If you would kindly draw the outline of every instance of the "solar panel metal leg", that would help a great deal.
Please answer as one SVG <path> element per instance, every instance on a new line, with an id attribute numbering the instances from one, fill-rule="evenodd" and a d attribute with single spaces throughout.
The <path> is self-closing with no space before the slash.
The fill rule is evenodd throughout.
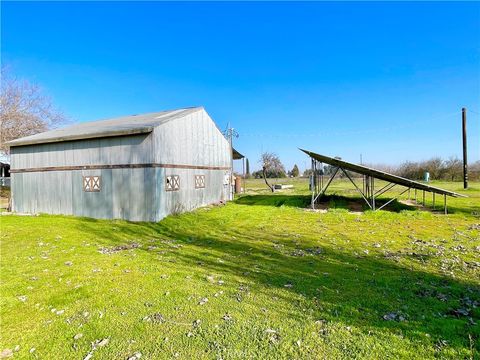
<path id="1" fill-rule="evenodd" d="M 333 174 L 332 174 L 327 183 L 320 191 L 316 197 L 314 197 L 313 202 L 314 204 L 320 196 L 324 194 L 333 180 L 337 174 L 340 168 L 338 166 Z"/>
<path id="2" fill-rule="evenodd" d="M 435 209 L 435 192 L 432 192 L 432 205 L 434 211 Z"/>
<path id="3" fill-rule="evenodd" d="M 447 211 L 447 198 L 445 193 L 444 196 L 444 212 L 446 216 L 448 212 Z"/>
<path id="4" fill-rule="evenodd" d="M 313 190 L 312 190 L 311 205 L 312 209 L 315 209 L 314 200 L 314 196 L 315 194 Z"/>
<path id="5" fill-rule="evenodd" d="M 370 198 L 370 176 L 366 175 L 365 178 L 365 194 L 369 200 Z"/>
<path id="6" fill-rule="evenodd" d="M 323 188 L 323 171 L 324 173 L 323 163 L 320 163 L 321 170 L 320 173 L 320 188 Z"/>
<path id="7" fill-rule="evenodd" d="M 315 209 L 314 201 L 316 189 L 314 182 L 314 175 L 315 177 L 314 170 L 314 161 L 315 161 L 312 157 L 311 162 L 311 167 L 312 173 L 310 179 L 310 189 L 312 193 L 311 201 L 311 205 L 312 209 Z"/>
<path id="8" fill-rule="evenodd" d="M 371 184 L 372 200 L 372 210 L 375 211 L 375 199 L 374 182 L 374 177 L 371 177 Z"/>
<path id="9" fill-rule="evenodd" d="M 359 188 L 347 172 L 342 168 L 341 169 L 342 171 L 345 175 L 351 182 L 355 187 L 357 190 L 361 195 L 369 207 L 372 208 L 372 207 L 369 202 L 365 195 Z"/>
<path id="10" fill-rule="evenodd" d="M 321 188 L 320 185 L 319 179 L 316 174 L 317 170 L 317 166 L 316 161 L 312 158 L 312 179 L 313 184 L 311 184 L 311 189 L 312 193 L 311 204 L 312 209 L 315 209 L 315 204 L 318 199 L 324 194 L 333 180 L 337 174 L 340 168 L 338 166 L 330 177 L 328 181 L 324 187 L 323 184 L 323 171 L 320 178 L 321 184 Z"/>

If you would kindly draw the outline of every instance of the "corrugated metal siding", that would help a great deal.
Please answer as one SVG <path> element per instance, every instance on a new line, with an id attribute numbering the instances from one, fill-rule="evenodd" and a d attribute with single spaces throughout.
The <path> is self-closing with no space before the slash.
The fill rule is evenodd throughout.
<path id="1" fill-rule="evenodd" d="M 59 214 L 81 216 L 106 219 L 119 218 L 134 221 L 156 221 L 153 200 L 155 192 L 155 168 L 142 168 L 140 169 L 113 169 L 91 170 L 56 171 L 37 173 L 15 173 L 13 183 L 14 211 L 21 212 Z M 83 176 L 101 176 L 101 192 L 83 192 Z"/>
<path id="2" fill-rule="evenodd" d="M 153 138 L 155 153 L 155 161 L 159 163 L 197 165 L 230 167 L 230 147 L 228 142 L 212 120 L 206 112 L 201 110 L 171 122 L 166 123 L 154 129 L 153 134 Z"/>
<path id="3" fill-rule="evenodd" d="M 151 134 L 141 134 L 137 135 L 97 139 L 90 139 L 67 142 L 51 143 L 25 146 L 15 147 L 11 147 L 11 154 L 12 168 L 16 169 L 23 168 L 86 165 L 111 164 L 127 164 L 150 163 L 154 161 L 152 147 Z"/>
<path id="4" fill-rule="evenodd" d="M 153 140 L 155 155 L 156 163 L 204 166 L 230 167 L 230 145 L 206 112 L 202 110 L 155 128 L 153 132 Z M 157 194 L 156 200 L 157 208 L 155 220 L 159 220 L 172 213 L 180 210 L 188 211 L 196 208 L 228 199 L 228 186 L 224 185 L 226 170 L 207 170 L 156 168 Z M 180 191 L 165 191 L 165 179 L 166 175 L 180 175 Z M 205 175 L 205 189 L 195 189 L 195 175 Z"/>
<path id="5" fill-rule="evenodd" d="M 221 201 L 225 201 L 228 197 L 228 185 L 224 185 L 225 174 L 225 170 L 202 170 L 180 169 L 169 169 L 157 168 L 157 195 L 156 222 L 171 214 L 180 211 L 189 211 L 199 207 L 204 206 Z M 176 191 L 165 191 L 165 176 L 177 174 L 180 178 L 180 190 Z M 195 175 L 205 175 L 205 188 L 195 189 Z"/>

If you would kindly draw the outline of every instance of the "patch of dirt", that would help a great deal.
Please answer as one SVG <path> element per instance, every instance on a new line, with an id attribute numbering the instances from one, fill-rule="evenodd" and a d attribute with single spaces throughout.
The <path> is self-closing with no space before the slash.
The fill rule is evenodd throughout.
<path id="1" fill-rule="evenodd" d="M 416 202 L 415 201 L 410 199 L 411 200 L 406 199 L 408 200 L 398 200 L 398 202 L 408 206 L 414 207 L 423 211 L 435 212 L 444 211 L 443 204 L 441 205 L 436 205 L 435 209 L 434 211 L 431 207 L 425 206 L 424 207 L 420 201 Z"/>
<path id="2" fill-rule="evenodd" d="M 9 198 L 4 197 L 0 197 L 0 208 L 5 209 L 7 209 L 9 205 Z"/>
<path id="3" fill-rule="evenodd" d="M 415 202 L 414 200 L 404 199 L 403 200 L 399 200 L 399 202 L 406 205 L 415 207 L 419 207 L 421 206 L 420 204 Z"/>
<path id="4" fill-rule="evenodd" d="M 323 202 L 319 203 L 315 203 L 315 209 L 311 209 L 309 204 L 307 209 L 305 207 L 305 211 L 311 212 L 322 213 L 326 213 L 331 207 L 329 202 Z M 355 201 L 349 201 L 347 205 L 348 211 L 354 214 L 362 214 L 364 211 L 363 207 L 363 203 Z"/>
<path id="5" fill-rule="evenodd" d="M 327 207 L 326 207 L 322 209 L 323 208 L 317 208 L 321 206 L 319 206 L 317 204 L 315 209 L 307 208 L 303 210 L 307 212 L 323 213 L 327 213 L 328 210 Z"/>
<path id="6" fill-rule="evenodd" d="M 8 216 L 12 215 L 19 216 L 39 216 L 39 214 L 24 213 L 16 212 L 0 211 L 0 216 Z"/>
<path id="7" fill-rule="evenodd" d="M 349 202 L 348 204 L 348 208 L 350 212 L 361 213 L 363 212 L 363 203 L 355 202 Z"/>
<path id="8" fill-rule="evenodd" d="M 131 244 L 126 244 L 108 248 L 106 247 L 100 249 L 99 252 L 103 254 L 113 254 L 122 251 L 130 250 L 135 249 L 140 247 L 140 244 L 136 243 L 129 243 Z"/>

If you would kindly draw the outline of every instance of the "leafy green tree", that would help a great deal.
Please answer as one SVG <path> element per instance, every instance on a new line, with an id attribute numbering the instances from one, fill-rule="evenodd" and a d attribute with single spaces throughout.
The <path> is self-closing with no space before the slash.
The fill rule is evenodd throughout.
<path id="1" fill-rule="evenodd" d="M 299 170 L 298 166 L 295 164 L 293 168 L 290 173 L 292 177 L 298 177 L 300 173 Z"/>

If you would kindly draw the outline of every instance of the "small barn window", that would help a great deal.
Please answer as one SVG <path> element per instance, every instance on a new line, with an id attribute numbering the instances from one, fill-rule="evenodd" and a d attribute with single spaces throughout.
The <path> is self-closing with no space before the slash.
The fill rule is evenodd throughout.
<path id="1" fill-rule="evenodd" d="M 101 176 L 83 176 L 83 191 L 88 192 L 99 192 L 101 189 Z"/>
<path id="2" fill-rule="evenodd" d="M 176 191 L 180 189 L 180 180 L 179 175 L 169 175 L 171 176 L 166 176 L 166 185 L 165 190 L 168 191 Z"/>
<path id="3" fill-rule="evenodd" d="M 205 175 L 195 175 L 195 188 L 197 189 L 201 188 L 205 188 Z"/>

